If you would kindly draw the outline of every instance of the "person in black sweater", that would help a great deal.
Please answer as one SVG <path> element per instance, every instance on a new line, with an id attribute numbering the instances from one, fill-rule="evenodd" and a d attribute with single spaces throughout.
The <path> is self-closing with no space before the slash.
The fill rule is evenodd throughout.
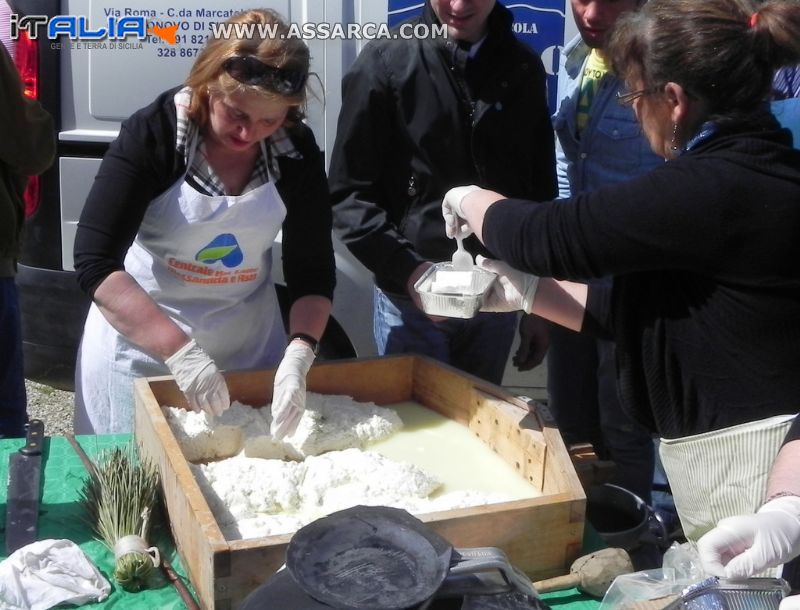
<path id="1" fill-rule="evenodd" d="M 75 263 L 79 284 L 93 299 L 82 339 L 76 376 L 76 432 L 127 432 L 132 429 L 133 377 L 172 373 L 191 407 L 218 416 L 231 402 L 221 370 L 279 365 L 275 378 L 272 414 L 272 435 L 279 437 L 292 430 L 304 409 L 306 376 L 329 316 L 335 281 L 335 266 L 331 236 L 332 223 L 323 158 L 310 129 L 302 123 L 310 59 L 308 48 L 301 40 L 287 35 L 288 27 L 273 11 L 253 10 L 232 17 L 228 22 L 253 26 L 248 39 L 246 29 L 235 30 L 245 38 L 214 38 L 199 55 L 184 86 L 167 92 L 125 121 L 105 157 L 81 215 L 75 242 Z M 283 271 L 290 299 L 288 347 L 271 271 L 272 244 L 282 229 Z M 276 28 L 275 38 L 261 38 L 258 26 Z"/>
<path id="2" fill-rule="evenodd" d="M 778 0 L 766 1 L 756 13 L 750 3 L 737 0 L 653 0 L 620 20 L 608 47 L 614 68 L 628 86 L 618 101 L 632 105 L 653 150 L 667 162 L 640 178 L 553 204 L 515 200 L 472 186 L 453 188 L 442 205 L 450 236 L 473 231 L 502 261 L 483 261 L 481 265 L 501 275 L 485 309 L 502 311 L 524 309 L 570 328 L 615 338 L 620 400 L 629 413 L 662 437 L 661 452 L 687 539 L 696 540 L 722 517 L 754 511 L 765 498 L 769 456 L 774 456 L 797 410 L 800 393 L 800 274 L 796 265 L 800 255 L 800 151 L 793 149 L 789 131 L 781 128 L 767 106 L 774 69 L 800 60 L 800 4 Z M 606 289 L 567 280 L 613 276 L 613 284 Z M 696 465 L 720 463 L 726 467 L 704 471 Z"/>

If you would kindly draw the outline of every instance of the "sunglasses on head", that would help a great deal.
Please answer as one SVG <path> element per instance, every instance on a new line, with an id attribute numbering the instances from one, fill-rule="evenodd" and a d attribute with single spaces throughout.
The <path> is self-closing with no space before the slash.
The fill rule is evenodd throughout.
<path id="1" fill-rule="evenodd" d="M 279 68 L 265 64 L 253 56 L 237 56 L 226 59 L 222 65 L 226 73 L 239 82 L 245 84 L 259 86 L 282 95 L 295 95 L 303 89 L 308 76 L 306 72 Z"/>

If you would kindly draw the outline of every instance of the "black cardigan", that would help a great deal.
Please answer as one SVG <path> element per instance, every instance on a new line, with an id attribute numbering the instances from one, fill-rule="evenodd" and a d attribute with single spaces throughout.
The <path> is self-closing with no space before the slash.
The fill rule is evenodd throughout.
<path id="1" fill-rule="evenodd" d="M 663 437 L 673 438 L 717 429 L 778 414 L 798 413 L 800 404 L 800 151 L 792 149 L 789 134 L 770 117 L 726 130 L 687 153 L 630 182 L 573 197 L 557 204 L 506 200 L 491 207 L 484 220 L 483 231 L 487 246 L 512 265 L 539 275 L 564 279 L 615 276 L 611 289 L 590 289 L 583 329 L 603 332 L 616 338 L 619 394 L 625 409 Z"/>
<path id="2" fill-rule="evenodd" d="M 138 111 L 122 124 L 119 136 L 111 145 L 103 160 L 81 215 L 75 241 L 75 267 L 81 288 L 91 296 L 104 278 L 114 271 L 123 269 L 124 258 L 135 237 L 149 203 L 177 181 L 185 173 L 185 159 L 175 150 L 177 121 L 174 99 L 177 88 L 160 95 L 153 103 Z M 283 270 L 291 302 L 302 296 L 312 294 L 332 298 L 335 282 L 335 266 L 331 236 L 332 220 L 323 158 L 310 129 L 302 124 L 290 129 L 292 141 L 303 159 L 278 156 L 281 178 L 275 183 L 288 211 L 283 224 Z"/>

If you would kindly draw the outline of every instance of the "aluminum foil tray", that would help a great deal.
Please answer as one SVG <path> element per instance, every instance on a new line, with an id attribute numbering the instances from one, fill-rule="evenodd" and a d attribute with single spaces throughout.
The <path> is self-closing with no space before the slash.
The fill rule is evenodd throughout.
<path id="1" fill-rule="evenodd" d="M 789 592 L 790 588 L 787 582 L 778 578 L 753 578 L 737 581 L 714 578 L 713 577 L 686 589 L 680 599 L 667 606 L 665 610 L 778 610 L 781 601 Z"/>
<path id="2" fill-rule="evenodd" d="M 438 272 L 454 272 L 452 262 L 440 262 L 433 265 L 421 276 L 414 286 L 421 298 L 423 309 L 426 314 L 458 318 L 472 318 L 480 309 L 485 296 L 490 290 L 497 276 L 493 273 L 482 269 L 476 266 L 470 272 L 471 280 L 468 286 L 460 290 L 451 292 L 434 292 Z"/>

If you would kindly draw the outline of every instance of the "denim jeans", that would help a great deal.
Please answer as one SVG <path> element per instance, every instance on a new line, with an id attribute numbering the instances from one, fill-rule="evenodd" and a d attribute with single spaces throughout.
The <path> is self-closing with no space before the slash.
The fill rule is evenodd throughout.
<path id="1" fill-rule="evenodd" d="M 452 318 L 436 323 L 417 308 L 409 297 L 386 293 L 375 287 L 374 312 L 374 334 L 379 355 L 411 353 L 426 355 L 497 385 L 501 384 L 510 349 L 515 335 L 517 317 L 515 313 L 479 313 L 472 319 L 458 319 Z"/>
<path id="2" fill-rule="evenodd" d="M 13 278 L 0 278 L 0 437 L 20 437 L 25 435 L 24 425 L 27 421 L 26 404 L 26 393 L 24 381 L 22 343 L 20 314 L 17 289 Z"/>

